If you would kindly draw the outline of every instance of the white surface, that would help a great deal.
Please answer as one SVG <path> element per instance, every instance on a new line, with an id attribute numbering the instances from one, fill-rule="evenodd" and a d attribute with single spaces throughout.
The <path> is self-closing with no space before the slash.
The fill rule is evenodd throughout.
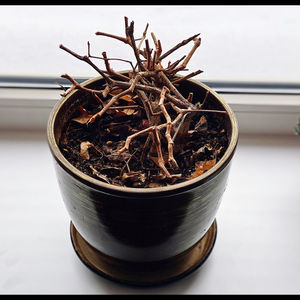
<path id="1" fill-rule="evenodd" d="M 95 72 L 90 66 L 76 59 L 58 47 L 61 43 L 83 55 L 87 53 L 87 41 L 91 41 L 91 51 L 96 56 L 106 50 L 108 57 L 134 58 L 131 49 L 121 42 L 104 37 L 95 36 L 95 31 L 102 31 L 124 36 L 124 15 L 135 22 L 135 36 L 140 38 L 148 21 L 149 25 L 148 36 L 152 44 L 150 34 L 151 30 L 162 43 L 163 51 L 167 50 L 184 39 L 201 32 L 202 43 L 188 65 L 191 71 L 200 69 L 205 72 L 196 77 L 203 79 L 226 80 L 287 81 L 299 82 L 300 73 L 299 49 L 300 45 L 300 6 L 286 5 L 142 5 L 77 5 L 13 5 L 0 7 L 0 54 L 1 60 L 0 75 L 16 75 L 59 76 L 64 73 L 76 76 L 94 76 Z M 187 45 L 169 57 L 173 61 L 187 53 L 192 46 Z M 129 65 L 123 62 L 113 62 L 112 67 L 117 70 L 128 69 Z M 103 67 L 103 62 L 95 62 Z M 167 58 L 165 64 L 169 63 Z"/>
<path id="2" fill-rule="evenodd" d="M 0 136 L 0 263 L 0 294 L 7 294 L 236 294 L 287 294 L 300 293 L 300 199 L 299 195 L 300 145 L 300 137 L 268 136 L 241 136 L 233 162 L 227 188 L 217 215 L 218 233 L 215 246 L 207 261 L 197 270 L 185 278 L 167 285 L 153 288 L 134 288 L 112 282 L 95 274 L 82 264 L 73 250 L 69 235 L 69 219 L 58 189 L 51 156 L 46 141 L 45 133 L 7 132 L 1 131 Z"/>
<path id="3" fill-rule="evenodd" d="M 300 95 L 237 94 L 218 93 L 230 106 L 237 118 L 240 132 L 250 134 L 271 134 L 275 133 L 285 135 L 294 135 L 294 128 L 298 122 L 300 114 Z M 50 113 L 55 103 L 61 98 L 60 94 L 61 90 L 20 88 L 0 88 L 0 129 L 16 129 L 21 128 L 24 130 L 46 130 L 47 121 Z"/>

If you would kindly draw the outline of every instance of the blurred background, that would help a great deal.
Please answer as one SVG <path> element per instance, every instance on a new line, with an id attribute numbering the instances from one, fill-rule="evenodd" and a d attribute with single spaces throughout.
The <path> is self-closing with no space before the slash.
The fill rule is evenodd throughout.
<path id="1" fill-rule="evenodd" d="M 141 37 L 147 23 L 149 22 L 148 37 L 152 44 L 150 32 L 154 32 L 157 38 L 161 40 L 164 52 L 179 42 L 196 33 L 200 33 L 202 44 L 193 57 L 188 66 L 191 71 L 201 68 L 204 72 L 196 77 L 202 80 L 268 82 L 299 82 L 300 70 L 299 48 L 300 44 L 300 7 L 296 5 L 178 5 L 100 5 L 96 6 L 90 5 L 5 5 L 0 7 L 0 55 L 1 59 L 0 76 L 35 76 L 58 77 L 63 73 L 69 73 L 76 77 L 89 77 L 97 74 L 88 66 L 58 48 L 61 43 L 82 55 L 87 53 L 87 41 L 91 41 L 91 54 L 100 55 L 102 51 L 107 51 L 108 57 L 131 58 L 132 50 L 121 42 L 104 37 L 95 35 L 96 30 L 124 36 L 124 15 L 135 22 L 135 38 Z M 188 52 L 193 45 L 189 44 L 177 51 L 175 56 L 170 56 L 170 59 L 177 59 Z M 112 65 L 115 70 L 126 69 L 130 66 L 122 62 L 114 62 Z"/>

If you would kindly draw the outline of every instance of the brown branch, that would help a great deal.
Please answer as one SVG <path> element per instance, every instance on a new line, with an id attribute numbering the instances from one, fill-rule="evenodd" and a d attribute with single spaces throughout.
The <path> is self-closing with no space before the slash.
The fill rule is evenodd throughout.
<path id="1" fill-rule="evenodd" d="M 153 57 L 150 64 L 150 70 L 155 70 L 155 62 L 157 58 L 157 51 L 155 50 L 153 54 Z"/>
<path id="2" fill-rule="evenodd" d="M 114 71 L 111 67 L 109 61 L 110 60 L 114 60 L 110 58 L 107 58 L 107 56 L 105 50 L 102 54 L 107 71 L 111 76 L 114 76 L 120 79 L 121 80 L 129 81 L 130 79 L 130 78 L 124 75 Z M 114 59 L 115 60 L 119 60 L 123 61 L 125 60 L 118 59 Z M 129 62 L 132 66 L 132 63 L 128 61 L 125 62 Z"/>
<path id="3" fill-rule="evenodd" d="M 174 81 L 171 82 L 174 84 L 181 82 L 197 75 L 203 72 L 202 70 L 199 70 L 195 71 L 187 75 L 174 80 Z"/>
<path id="4" fill-rule="evenodd" d="M 173 152 L 173 147 L 174 143 L 172 139 L 171 134 L 172 123 L 171 118 L 166 109 L 164 103 L 166 97 L 166 93 L 169 92 L 168 88 L 163 87 L 161 93 L 159 104 L 159 106 L 166 119 L 167 123 L 162 124 L 158 126 L 154 125 L 147 128 L 131 135 L 126 138 L 125 145 L 117 152 L 120 154 L 127 150 L 128 152 L 130 145 L 131 141 L 138 136 L 143 135 L 147 133 L 152 132 L 152 138 L 158 157 L 158 164 L 159 166 L 168 178 L 171 178 L 171 175 L 167 169 L 166 169 L 161 147 L 160 135 L 159 131 L 163 128 L 167 127 L 166 128 L 165 136 L 168 142 L 168 153 L 169 155 L 168 160 L 171 167 L 178 170 L 178 165 L 174 157 Z M 149 144 L 149 139 L 147 139 L 147 140 Z"/>
<path id="5" fill-rule="evenodd" d="M 152 31 L 151 33 L 151 36 L 153 41 L 156 48 L 158 48 L 158 43 L 155 35 Z"/>
<path id="6" fill-rule="evenodd" d="M 71 88 L 70 88 L 64 93 L 60 95 L 64 97 L 66 96 L 76 88 L 80 90 L 94 94 L 102 94 L 102 91 L 100 90 L 96 90 L 87 88 L 83 86 L 70 76 L 71 75 L 66 74 L 62 74 L 61 77 L 67 79 L 73 84 Z"/>
<path id="7" fill-rule="evenodd" d="M 190 102 L 185 99 L 182 95 L 172 83 L 169 79 L 163 72 L 159 72 L 159 75 L 161 79 L 164 83 L 169 89 L 172 93 L 174 93 L 177 98 L 181 100 L 190 104 Z"/>
<path id="8" fill-rule="evenodd" d="M 131 21 L 129 28 L 128 26 L 126 32 L 129 37 L 131 42 L 131 46 L 134 52 L 135 58 L 136 58 L 139 69 L 139 70 L 144 71 L 146 71 L 146 69 L 141 60 L 139 56 L 139 52 L 136 46 L 136 45 L 133 33 L 134 33 L 134 21 Z"/>
<path id="9" fill-rule="evenodd" d="M 128 18 L 126 17 L 124 17 L 125 23 L 125 37 L 120 36 L 108 33 L 98 31 L 94 34 L 101 36 L 103 36 L 115 39 L 120 41 L 131 46 L 133 48 L 135 44 L 135 40 L 140 40 L 138 39 L 132 39 L 128 33 L 128 30 L 132 30 L 130 28 L 130 26 L 128 26 Z M 141 39 L 143 42 L 144 36 L 145 35 L 146 37 L 146 32 L 148 27 L 148 23 L 146 26 L 146 28 Z M 145 58 L 145 54 L 144 51 L 140 50 L 139 47 L 137 49 L 138 53 L 142 54 Z"/>
<path id="10" fill-rule="evenodd" d="M 137 109 L 142 109 L 144 108 L 139 105 L 124 105 L 122 106 L 113 106 L 109 108 L 110 110 L 117 109 L 134 109 L 139 108 Z"/>
<path id="11" fill-rule="evenodd" d="M 200 105 L 201 108 L 204 107 L 208 98 L 208 96 L 210 92 L 208 89 L 207 91 L 204 99 Z"/>
<path id="12" fill-rule="evenodd" d="M 134 69 L 135 69 L 131 61 L 119 58 L 109 58 L 105 57 L 107 58 L 91 55 L 89 52 L 88 57 L 93 58 L 105 60 L 109 61 L 112 60 L 125 62 L 130 64 L 133 70 Z M 126 77 L 128 78 L 123 77 L 123 79 L 129 80 L 131 78 Z M 103 56 L 103 53 L 107 53 L 106 52 L 102 52 L 102 54 Z M 103 72 L 105 72 L 104 69 Z"/>
<path id="13" fill-rule="evenodd" d="M 91 123 L 93 123 L 97 117 L 100 117 L 121 97 L 128 94 L 132 93 L 137 83 L 140 79 L 141 76 L 139 75 L 138 74 L 135 78 L 134 77 L 130 83 L 130 86 L 125 90 L 124 90 L 118 94 L 112 97 L 108 103 L 97 113 L 92 116 L 88 122 L 88 124 Z"/>
<path id="14" fill-rule="evenodd" d="M 104 106 L 104 104 L 100 97 L 96 94 L 98 93 L 92 92 L 93 97 L 102 105 L 103 108 Z"/>
<path id="15" fill-rule="evenodd" d="M 168 73 L 171 73 L 172 70 L 173 72 L 173 70 L 182 60 L 186 58 L 186 55 L 184 55 L 184 56 L 177 60 L 173 63 L 168 66 L 166 70 Z"/>
<path id="16" fill-rule="evenodd" d="M 201 43 L 201 39 L 199 38 L 194 38 L 194 44 L 192 48 L 185 59 L 180 66 L 176 67 L 178 68 L 173 69 L 172 73 L 176 73 L 185 69 L 188 63 L 196 50 L 200 45 Z"/>
<path id="17" fill-rule="evenodd" d="M 138 136 L 143 135 L 149 132 L 153 132 L 155 128 L 155 126 L 151 126 L 144 129 L 131 135 L 126 138 L 125 144 L 120 150 L 119 148 L 118 154 L 120 154 L 124 152 L 129 150 L 129 147 L 132 140 Z"/>
<path id="18" fill-rule="evenodd" d="M 185 40 L 184 40 L 176 45 L 165 53 L 158 58 L 159 62 L 160 61 L 175 51 L 181 47 L 185 45 L 198 36 L 200 35 L 198 34 L 196 34 L 194 35 L 189 38 Z"/>
<path id="19" fill-rule="evenodd" d="M 148 38 L 145 42 L 146 47 L 146 51 L 145 54 L 146 52 L 147 66 L 148 71 L 151 63 L 151 53 L 153 49 L 150 49 L 149 44 Z"/>
<path id="20" fill-rule="evenodd" d="M 190 101 L 188 102 L 192 103 L 193 94 L 191 91 L 188 96 L 187 101 Z"/>
<path id="21" fill-rule="evenodd" d="M 159 135 L 160 134 L 159 130 L 157 126 L 154 126 L 154 131 L 155 131 L 153 136 L 154 136 L 153 140 L 155 144 L 156 149 L 158 156 L 158 163 L 159 167 L 160 167 L 168 178 L 170 178 L 172 177 L 168 170 L 166 169 L 165 164 L 163 157 L 161 146 L 161 143 Z"/>
<path id="22" fill-rule="evenodd" d="M 160 40 L 157 40 L 157 39 L 154 33 L 152 31 L 151 34 L 153 41 L 155 45 L 156 50 L 155 57 L 153 57 L 153 62 L 154 64 L 158 62 L 159 60 L 160 62 L 159 58 L 162 52 L 162 48 Z"/>
<path id="23" fill-rule="evenodd" d="M 196 50 L 200 45 L 201 43 L 201 39 L 199 38 L 195 38 L 194 40 L 193 38 L 194 44 L 191 50 L 185 59 L 182 64 L 185 68 L 186 66 L 190 60 L 192 56 Z"/>
<path id="24" fill-rule="evenodd" d="M 104 79 L 107 83 L 107 84 L 111 84 L 112 81 L 111 80 L 108 76 L 93 63 L 88 56 L 82 56 L 69 49 L 63 45 L 61 44 L 59 47 L 65 51 L 69 53 L 78 59 L 84 61 L 94 68 Z"/>
<path id="25" fill-rule="evenodd" d="M 143 158 L 147 149 L 149 157 L 154 158 L 161 171 L 160 175 L 166 178 L 173 178 L 169 171 L 179 168 L 174 156 L 174 148 L 176 143 L 183 145 L 193 117 L 199 113 L 217 113 L 226 114 L 226 111 L 204 109 L 209 95 L 208 90 L 203 101 L 195 104 L 192 103 L 193 93 L 189 93 L 188 98 L 184 97 L 175 85 L 203 72 L 198 70 L 185 76 L 178 77 L 175 73 L 185 70 L 196 50 L 201 45 L 201 39 L 196 34 L 182 41 L 163 54 L 161 42 L 151 33 L 155 48 L 151 49 L 147 38 L 148 22 L 140 40 L 134 38 L 134 21 L 128 22 L 128 18 L 124 16 L 125 28 L 125 37 L 98 31 L 96 35 L 109 37 L 127 44 L 132 48 L 136 61 L 132 62 L 118 58 L 109 58 L 104 50 L 101 57 L 90 55 L 90 45 L 88 41 L 88 54 L 84 56 L 78 54 L 64 46 L 59 47 L 78 59 L 87 63 L 103 77 L 103 90 L 95 90 L 84 87 L 69 75 L 65 74 L 61 76 L 67 78 L 73 85 L 62 95 L 67 95 L 76 88 L 92 94 L 103 106 L 100 110 L 89 118 L 87 124 L 94 122 L 97 117 L 102 117 L 108 110 L 137 109 L 144 109 L 147 119 L 143 130 L 136 131 L 127 137 L 124 146 L 116 153 L 120 154 L 125 151 L 129 151 L 132 140 L 140 136 L 149 134 L 141 152 Z M 185 55 L 173 63 L 169 62 L 168 67 L 164 69 L 161 64 L 162 60 L 180 48 L 194 40 L 193 48 Z M 111 59 L 130 63 L 133 74 L 129 73 L 129 77 L 114 71 L 111 65 Z M 124 95 L 130 95 L 137 105 L 123 105 L 117 101 Z M 105 66 L 103 70 L 94 64 L 92 59 L 102 59 Z M 167 144 L 168 162 L 166 159 L 166 155 L 163 151 L 162 143 Z M 170 106 L 175 110 L 171 113 L 177 113 L 172 121 L 169 108 Z M 129 159 L 121 170 L 121 174 L 127 165 L 129 171 Z M 111 97 L 104 103 L 101 99 L 105 98 L 110 93 Z M 116 93 L 112 96 L 112 91 L 121 89 Z M 162 113 L 166 121 L 162 123 Z M 145 48 L 141 49 L 145 42 Z"/>
<path id="26" fill-rule="evenodd" d="M 168 93 L 167 95 L 166 93 L 166 98 L 175 105 L 179 107 L 180 108 L 194 108 L 195 106 L 191 103 L 189 102 L 185 99 L 179 99 Z M 135 89 L 141 90 L 146 92 L 153 93 L 159 95 L 161 94 L 161 89 L 157 87 L 148 85 L 136 84 Z M 121 88 L 128 88 L 130 85 L 131 84 L 127 82 L 117 81 L 113 80 L 111 84 L 116 85 L 120 87 Z"/>
<path id="27" fill-rule="evenodd" d="M 166 138 L 168 143 L 168 161 L 170 165 L 173 169 L 177 169 L 179 168 L 177 163 L 174 157 L 173 150 L 174 141 L 172 139 L 171 135 L 172 125 L 171 118 L 166 109 L 164 104 L 166 91 L 167 92 L 169 92 L 168 88 L 167 88 L 164 86 L 161 93 L 159 104 L 159 106 L 166 119 L 167 125 L 165 135 Z"/>
<path id="28" fill-rule="evenodd" d="M 128 38 L 127 37 L 123 37 L 112 34 L 107 33 L 98 31 L 94 34 L 98 35 L 108 37 L 119 40 L 120 41 L 121 41 L 126 44 L 130 44 L 130 42 Z"/>
<path id="29" fill-rule="evenodd" d="M 167 123 L 170 124 L 171 124 L 171 118 L 166 109 L 164 105 L 164 102 L 166 97 L 166 93 L 169 92 L 170 92 L 168 88 L 165 85 L 162 89 L 160 97 L 159 106 L 162 112 L 165 117 Z"/>
<path id="30" fill-rule="evenodd" d="M 142 38 L 141 38 L 138 46 L 137 48 L 140 52 L 140 48 L 142 44 L 146 37 L 147 31 L 149 24 L 147 23 L 146 27 L 143 33 Z"/>
<path id="31" fill-rule="evenodd" d="M 162 48 L 160 40 L 158 40 L 157 54 L 158 58 L 159 58 L 162 52 Z M 159 61 L 159 60 L 160 59 L 156 60 Z"/>
<path id="32" fill-rule="evenodd" d="M 109 61 L 112 60 L 120 61 L 128 63 L 131 65 L 132 69 L 134 69 L 132 62 L 128 60 L 117 58 L 108 58 L 106 54 L 106 52 L 102 52 L 102 57 L 91 55 L 90 50 L 90 44 L 91 43 L 87 42 L 88 50 L 88 57 L 91 58 L 99 59 L 104 60 L 105 65 L 107 70 L 106 71 L 108 74 L 113 75 L 121 80 L 129 81 L 130 79 L 130 78 L 126 76 L 116 72 L 110 67 Z M 104 70 L 101 71 L 105 72 Z"/>

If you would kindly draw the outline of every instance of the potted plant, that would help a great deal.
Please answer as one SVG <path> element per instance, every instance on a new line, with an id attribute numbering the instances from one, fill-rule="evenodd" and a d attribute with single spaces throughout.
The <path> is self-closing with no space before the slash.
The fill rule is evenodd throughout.
<path id="1" fill-rule="evenodd" d="M 98 77 L 79 83 L 67 73 L 61 76 L 71 81 L 71 87 L 62 94 L 62 99 L 55 105 L 49 118 L 47 132 L 49 146 L 54 159 L 57 176 L 63 199 L 71 219 L 70 233 L 73 246 L 80 259 L 92 270 L 106 277 L 120 282 L 139 285 L 150 285 L 163 283 L 180 278 L 201 265 L 209 255 L 214 245 L 217 230 L 215 217 L 226 185 L 231 160 L 234 154 L 238 138 L 238 130 L 235 117 L 229 106 L 218 94 L 202 83 L 190 78 L 202 72 L 201 70 L 182 76 L 177 73 L 184 70 L 201 41 L 197 34 L 177 44 L 172 48 L 164 52 L 160 41 L 152 32 L 153 50 L 147 37 L 148 24 L 139 41 L 134 36 L 134 22 L 129 23 L 125 16 L 125 37 L 99 32 L 95 34 L 119 40 L 132 48 L 136 62 L 118 58 L 109 58 L 104 51 L 101 56 L 92 56 L 89 42 L 87 55 L 82 56 L 60 44 L 60 48 L 88 64 L 99 73 Z M 175 61 L 164 64 L 169 55 L 190 42 L 194 44 L 187 55 Z M 122 60 L 131 66 L 130 70 L 119 72 L 114 71 L 111 66 L 112 60 Z M 101 69 L 94 63 L 96 59 L 104 61 L 105 69 Z"/>

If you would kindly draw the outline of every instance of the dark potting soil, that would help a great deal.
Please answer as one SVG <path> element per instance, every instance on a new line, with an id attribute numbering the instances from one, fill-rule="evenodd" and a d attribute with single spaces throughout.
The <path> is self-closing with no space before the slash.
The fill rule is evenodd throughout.
<path id="1" fill-rule="evenodd" d="M 224 116 L 217 113 L 197 113 L 192 121 L 187 135 L 183 143 L 174 143 L 174 157 L 179 167 L 177 170 L 172 169 L 168 162 L 168 144 L 164 135 L 165 129 L 160 130 L 161 147 L 167 170 L 171 173 L 171 178 L 167 178 L 158 165 L 156 153 L 151 147 L 152 142 L 148 135 L 139 135 L 130 142 L 129 150 L 119 154 L 118 152 L 124 145 L 127 137 L 149 126 L 145 113 L 142 109 L 124 109 L 108 110 L 103 116 L 98 118 L 92 123 L 86 123 L 84 118 L 87 114 L 92 115 L 99 111 L 99 104 L 92 99 L 83 107 L 78 107 L 78 111 L 67 121 L 63 130 L 59 145 L 60 150 L 68 161 L 79 170 L 88 175 L 101 181 L 118 186 L 137 187 L 156 187 L 179 183 L 197 177 L 215 165 L 224 154 L 228 146 L 228 140 L 226 130 L 224 126 Z M 173 120 L 176 116 L 175 112 L 170 107 L 168 111 Z M 121 106 L 128 105 L 128 101 L 120 99 L 118 105 Z M 160 115 L 163 124 L 165 121 L 164 116 Z"/>

